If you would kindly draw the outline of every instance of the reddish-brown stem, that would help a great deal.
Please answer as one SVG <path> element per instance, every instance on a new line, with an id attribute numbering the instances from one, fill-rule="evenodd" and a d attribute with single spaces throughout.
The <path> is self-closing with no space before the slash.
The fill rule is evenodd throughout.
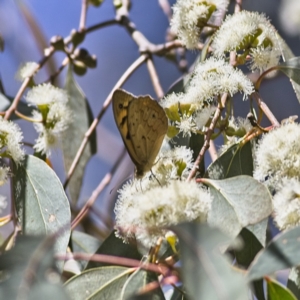
<path id="1" fill-rule="evenodd" d="M 110 93 L 107 97 L 103 104 L 102 108 L 99 113 L 98 115 L 93 121 L 91 125 L 85 134 L 84 138 L 77 152 L 70 168 L 68 172 L 67 177 L 64 184 L 64 188 L 66 188 L 72 175 L 87 144 L 91 135 L 107 109 L 112 99 L 112 95 L 115 89 L 117 89 L 121 87 L 128 79 L 136 69 L 148 59 L 148 55 L 141 55 L 125 72 L 118 81 L 113 88 Z"/>
<path id="2" fill-rule="evenodd" d="M 97 187 L 92 193 L 90 197 L 86 203 L 82 208 L 75 218 L 72 222 L 71 228 L 74 229 L 81 221 L 86 215 L 89 211 L 92 205 L 93 205 L 97 198 L 104 189 L 110 182 L 115 172 L 126 153 L 126 151 L 124 147 L 123 150 L 121 154 L 115 163 L 110 172 L 107 173 Z"/>
<path id="3" fill-rule="evenodd" d="M 242 9 L 242 0 L 235 0 L 235 7 L 234 12 L 236 13 L 241 11 Z"/>
<path id="4" fill-rule="evenodd" d="M 205 139 L 203 146 L 200 151 L 191 171 L 190 172 L 188 177 L 187 180 L 188 181 L 192 180 L 195 176 L 200 164 L 204 157 L 205 153 L 209 147 L 210 145 L 210 140 L 217 122 L 219 119 L 221 115 L 221 113 L 225 105 L 226 100 L 228 95 L 227 96 L 227 92 L 222 95 L 221 101 L 219 103 L 209 127 L 206 132 Z"/>
<path id="5" fill-rule="evenodd" d="M 269 120 L 274 127 L 279 127 L 280 125 L 276 118 L 266 104 L 261 98 L 258 92 L 254 92 L 252 95 L 255 99 L 256 100 L 259 107 L 263 112 Z"/>
<path id="6" fill-rule="evenodd" d="M 154 65 L 152 57 L 150 57 L 147 61 L 147 66 L 150 77 L 155 91 L 158 98 L 159 99 L 163 98 L 164 94 L 164 92 L 159 81 L 159 78 Z"/>
<path id="7" fill-rule="evenodd" d="M 59 260 L 68 260 L 72 259 L 77 260 L 81 260 L 101 262 L 111 264 L 124 266 L 136 268 L 140 268 L 145 270 L 154 272 L 160 274 L 165 275 L 169 273 L 169 268 L 165 266 L 161 265 L 158 265 L 150 263 L 142 264 L 140 261 L 132 259 L 122 257 L 100 254 L 98 254 L 90 255 L 86 253 L 68 253 L 66 254 L 58 254 L 54 257 Z"/>

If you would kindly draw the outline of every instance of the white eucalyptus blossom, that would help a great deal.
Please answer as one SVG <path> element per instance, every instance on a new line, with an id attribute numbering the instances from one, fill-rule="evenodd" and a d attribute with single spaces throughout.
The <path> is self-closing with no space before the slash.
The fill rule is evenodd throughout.
<path id="1" fill-rule="evenodd" d="M 8 203 L 7 202 L 6 197 L 5 197 L 1 195 L 0 196 L 0 213 L 2 213 L 5 208 L 6 208 Z"/>
<path id="2" fill-rule="evenodd" d="M 36 106 L 45 105 L 49 105 L 55 103 L 67 103 L 68 101 L 68 96 L 67 92 L 50 84 L 51 83 L 46 83 L 33 87 L 27 94 L 26 99 L 28 103 Z"/>
<path id="3" fill-rule="evenodd" d="M 250 50 L 251 59 L 250 64 L 252 70 L 258 70 L 263 71 L 278 64 L 281 54 L 279 42 L 276 31 L 267 18 L 263 14 L 259 14 L 255 12 L 242 11 L 227 17 L 215 35 L 212 45 L 214 52 L 214 56 L 221 57 L 232 51 Z"/>
<path id="4" fill-rule="evenodd" d="M 211 204 L 211 197 L 209 191 L 204 187 L 194 182 L 189 182 L 174 180 L 168 185 L 162 187 L 158 186 L 143 192 L 137 192 L 135 187 L 130 183 L 126 184 L 119 192 L 119 197 L 115 207 L 117 236 L 122 237 L 125 242 L 134 237 L 146 247 L 152 246 L 156 243 L 158 238 L 165 238 L 165 235 L 168 231 L 167 226 L 175 225 L 181 222 L 186 222 L 195 220 L 201 222 L 206 221 L 208 212 Z"/>
<path id="5" fill-rule="evenodd" d="M 261 181 L 265 181 L 265 184 L 272 189 L 276 189 L 276 186 L 281 185 L 283 178 L 291 178 L 300 179 L 300 125 L 297 123 L 289 123 L 273 130 L 263 136 L 256 150 L 255 157 L 256 157 L 255 162 L 254 178 Z"/>
<path id="6" fill-rule="evenodd" d="M 200 0 L 177 0 L 176 4 L 173 7 L 173 16 L 171 22 L 171 30 L 177 35 L 179 40 L 189 49 L 193 49 L 197 48 L 201 31 L 208 21 L 212 22 L 219 13 L 226 10 L 229 3 L 229 0 L 206 0 L 208 1 Z"/>
<path id="7" fill-rule="evenodd" d="M 0 156 L 4 157 L 8 157 L 12 159 L 13 159 L 16 164 L 20 164 L 24 157 L 24 152 L 20 144 L 23 138 L 23 136 L 20 127 L 15 123 L 10 121 L 4 120 L 1 116 L 0 118 Z"/>
<path id="8" fill-rule="evenodd" d="M 191 136 L 191 133 L 196 133 L 197 127 L 196 129 L 196 125 L 193 119 L 193 115 L 189 116 L 185 114 L 180 117 L 180 121 L 175 121 L 176 127 L 180 130 L 178 131 L 183 133 L 183 137 L 187 136 Z"/>
<path id="9" fill-rule="evenodd" d="M 217 106 L 211 105 L 207 107 L 206 107 L 201 110 L 199 110 L 196 112 L 194 120 L 196 124 L 198 129 L 201 130 L 202 130 L 203 126 L 204 128 L 206 124 L 215 111 Z"/>
<path id="10" fill-rule="evenodd" d="M 71 122 L 71 113 L 67 105 L 68 97 L 66 91 L 53 86 L 50 84 L 43 84 L 33 88 L 27 95 L 27 100 L 29 104 L 36 105 L 39 111 L 34 111 L 33 116 L 37 121 L 34 126 L 39 135 L 39 136 L 34 147 L 37 151 L 49 155 L 51 154 L 51 148 L 56 147 L 61 136 Z"/>
<path id="11" fill-rule="evenodd" d="M 22 81 L 29 77 L 33 76 L 36 70 L 37 70 L 38 64 L 35 62 L 28 62 L 20 66 L 18 72 L 17 70 L 16 78 L 17 80 Z"/>
<path id="12" fill-rule="evenodd" d="M 282 182 L 279 189 L 276 193 L 273 199 L 274 215 L 274 219 L 277 226 L 282 230 L 295 227 L 300 225 L 300 182 L 294 178 L 290 179 L 285 178 Z"/>

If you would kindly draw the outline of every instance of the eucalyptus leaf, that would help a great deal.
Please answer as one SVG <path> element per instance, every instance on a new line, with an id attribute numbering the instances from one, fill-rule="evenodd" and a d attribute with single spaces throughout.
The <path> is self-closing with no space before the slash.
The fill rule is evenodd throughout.
<path id="1" fill-rule="evenodd" d="M 115 231 L 112 231 L 112 232 L 104 241 L 96 252 L 96 254 L 105 254 L 115 256 L 139 260 L 141 260 L 142 256 L 141 255 L 138 251 L 136 245 L 129 244 L 125 244 L 122 239 L 116 237 L 115 235 Z M 109 264 L 91 261 L 87 264 L 87 269 L 103 266 L 107 266 Z"/>
<path id="2" fill-rule="evenodd" d="M 231 236 L 237 236 L 242 229 L 243 228 L 249 225 L 258 223 L 270 215 L 272 211 L 272 207 L 271 196 L 267 188 L 261 183 L 249 176 L 243 175 L 221 180 L 202 179 L 201 182 L 208 185 L 213 199 L 211 209 L 208 216 L 208 222 L 211 226 L 219 228 Z"/>
<path id="3" fill-rule="evenodd" d="M 293 295 L 291 291 L 290 291 L 284 286 L 280 283 L 270 278 L 267 281 L 267 290 L 268 300 L 297 300 L 297 298 Z"/>
<path id="4" fill-rule="evenodd" d="M 142 269 L 138 269 L 130 276 L 124 285 L 122 291 L 121 295 L 121 299 L 136 299 L 138 292 L 144 287 L 148 284 L 155 281 L 158 282 L 157 277 L 153 272 L 149 272 Z M 160 287 L 149 293 L 143 295 L 147 300 L 147 297 L 151 297 L 149 299 L 161 300 L 165 299 L 164 295 Z"/>
<path id="5" fill-rule="evenodd" d="M 205 177 L 208 177 L 212 179 L 223 179 L 232 177 L 240 175 L 246 175 L 253 176 L 253 163 L 251 142 L 247 142 L 243 146 L 239 141 L 231 146 L 224 152 L 208 167 Z"/>
<path id="6" fill-rule="evenodd" d="M 290 271 L 287 284 L 287 288 L 298 298 L 296 299 L 300 299 L 300 284 L 299 286 L 300 280 L 300 275 L 299 277 L 300 272 L 299 267 L 292 267 Z"/>
<path id="7" fill-rule="evenodd" d="M 69 68 L 67 74 L 65 89 L 69 96 L 69 105 L 72 115 L 72 122 L 64 133 L 64 137 L 62 141 L 62 146 L 64 157 L 65 169 L 68 171 L 72 163 L 84 137 L 93 120 L 92 113 L 87 100 L 83 92 L 75 80 L 71 68 Z M 81 188 L 85 167 L 92 155 L 96 153 L 96 132 L 94 131 L 91 136 L 89 142 L 80 158 L 79 162 L 68 185 L 71 199 L 72 199 L 73 203 L 77 203 Z"/>
<path id="8" fill-rule="evenodd" d="M 291 79 L 295 82 L 295 83 L 300 84 L 300 57 L 293 57 L 278 65 L 278 69 L 283 72 Z"/>
<path id="9" fill-rule="evenodd" d="M 65 253 L 70 237 L 70 226 L 71 216 L 69 203 L 59 179 L 54 171 L 43 161 L 31 155 L 26 155 L 24 160 L 20 166 L 14 166 L 13 187 L 13 192 L 18 216 L 22 229 L 23 235 L 47 235 L 56 233 L 57 236 L 54 248 L 55 253 Z M 59 268 L 62 269 L 62 261 Z"/>
<path id="10" fill-rule="evenodd" d="M 179 245 L 181 257 L 183 284 L 187 291 L 187 298 L 192 300 L 205 299 L 227 300 L 238 299 L 248 299 L 248 288 L 243 275 L 233 270 L 225 256 L 221 254 L 220 247 L 227 245 L 232 242 L 232 239 L 223 234 L 221 231 L 215 228 L 211 228 L 206 224 L 200 224 L 186 223 L 170 228 L 175 232 L 179 239 Z"/>
<path id="11" fill-rule="evenodd" d="M 300 254 L 299 250 L 300 236 L 300 227 L 296 227 L 286 231 L 277 235 L 269 244 L 266 248 L 260 251 L 253 262 L 250 266 L 248 270 L 248 280 L 252 281 L 261 278 L 266 275 L 270 275 L 276 271 L 300 265 Z"/>
<path id="12" fill-rule="evenodd" d="M 243 248 L 234 250 L 234 254 L 237 262 L 239 266 L 243 266 L 246 270 L 252 262 L 257 253 L 263 248 L 263 246 L 252 232 L 246 228 L 243 228 L 239 235 L 243 242 Z M 253 285 L 255 292 L 255 294 L 258 300 L 263 300 L 265 299 L 264 295 L 263 280 L 261 279 L 254 282 L 253 281 Z"/>
<path id="13" fill-rule="evenodd" d="M 94 254 L 100 246 L 101 242 L 97 239 L 92 236 L 87 234 L 83 232 L 77 231 L 76 230 L 72 232 L 71 237 L 71 243 L 73 252 L 81 252 L 89 254 Z M 81 268 L 82 270 L 87 266 L 88 262 L 89 261 L 80 261 Z"/>
<path id="14" fill-rule="evenodd" d="M 49 299 L 64 300 L 69 299 L 61 284 L 59 284 L 59 274 L 56 273 L 55 268 L 55 263 L 53 255 L 53 243 L 51 238 L 47 240 L 42 236 L 18 236 L 15 245 L 11 250 L 6 252 L 1 255 L 0 264 L 0 273 L 5 276 L 1 278 L 0 289 L 0 299 L 21 299 L 20 296 L 24 299 L 28 299 L 33 300 L 38 299 L 51 300 Z"/>
<path id="15" fill-rule="evenodd" d="M 87 270 L 83 272 L 79 275 L 73 277 L 65 283 L 65 287 L 72 300 L 97 299 L 120 299 L 121 292 L 124 285 L 127 279 L 132 272 L 132 270 L 125 267 L 113 266 L 115 267 L 103 267 Z"/>

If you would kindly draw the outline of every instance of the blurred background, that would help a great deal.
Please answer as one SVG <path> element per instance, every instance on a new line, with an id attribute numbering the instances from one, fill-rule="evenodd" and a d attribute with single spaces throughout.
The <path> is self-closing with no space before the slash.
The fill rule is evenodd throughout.
<path id="1" fill-rule="evenodd" d="M 49 1 L 33 0 L 0 0 L 0 31 L 5 43 L 4 53 L 0 53 L 0 75 L 6 94 L 14 97 L 21 84 L 15 78 L 16 71 L 22 63 L 30 61 L 38 61 L 42 56 L 42 51 L 36 40 L 28 22 L 29 18 L 35 20 L 43 34 L 44 40 L 47 46 L 51 37 L 57 35 L 67 37 L 73 28 L 78 29 L 81 6 L 81 0 L 53 0 Z M 91 69 L 82 77 L 76 76 L 77 81 L 86 95 L 95 117 L 98 114 L 105 99 L 117 81 L 124 72 L 135 60 L 139 55 L 137 47 L 123 27 L 117 25 L 113 25 L 91 33 L 87 35 L 82 46 L 97 56 L 98 64 L 97 69 Z M 83 185 L 80 196 L 79 207 L 88 199 L 103 177 L 110 169 L 124 147 L 114 121 L 110 107 L 97 128 L 97 154 L 93 156 L 86 167 Z M 159 5 L 159 0 L 132 0 L 132 7 L 130 13 L 130 18 L 149 41 L 156 44 L 164 43 L 169 22 Z M 293 0 L 243 0 L 243 8 L 247 10 L 262 12 L 266 14 L 297 57 L 300 52 L 300 32 L 293 27 L 287 26 L 292 18 L 288 10 L 284 8 L 283 4 Z M 276 78 L 264 81 L 260 93 L 279 121 L 291 115 L 300 115 L 300 107 L 288 79 L 280 73 Z M 108 210 L 116 196 L 116 191 L 120 185 L 133 171 L 133 165 L 127 155 L 108 188 L 99 197 L 96 206 L 104 212 Z M 142 65 L 126 83 L 123 88 L 134 94 L 149 94 L 156 97 L 146 66 Z M 182 75 L 176 65 L 164 58 L 154 57 L 154 61 L 162 87 L 166 93 L 170 86 Z M 98 8 L 91 6 L 88 11 L 87 18 L 87 26 L 113 19 L 115 15 L 112 0 L 104 0 L 103 4 Z M 65 177 L 60 149 L 52 152 L 51 160 L 54 169 L 63 182 Z M 23 121 L 19 121 L 24 133 L 24 141 L 33 143 L 37 136 L 31 125 Z M 249 105 L 237 98 L 237 113 L 244 117 L 248 114 Z M 48 78 L 47 70 L 43 69 L 36 77 L 36 82 L 42 82 Z M 63 54 L 55 53 L 54 58 L 57 69 L 64 58 Z M 64 84 L 66 72 L 64 70 L 58 79 L 57 83 L 61 88 Z M 196 51 L 188 53 L 187 58 L 190 66 L 197 55 Z M 228 11 L 232 12 L 233 4 Z M 0 190 L 0 194 L 8 192 Z M 176 1 L 170 1 L 171 6 Z"/>

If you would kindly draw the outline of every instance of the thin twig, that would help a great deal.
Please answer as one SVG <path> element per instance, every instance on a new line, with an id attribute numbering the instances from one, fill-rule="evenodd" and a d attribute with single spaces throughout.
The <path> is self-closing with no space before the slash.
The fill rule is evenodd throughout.
<path id="1" fill-rule="evenodd" d="M 79 31 L 82 32 L 85 30 L 86 19 L 88 4 L 88 0 L 82 0 L 81 11 L 79 26 Z"/>
<path id="2" fill-rule="evenodd" d="M 159 81 L 159 78 L 154 65 L 152 57 L 149 57 L 149 59 L 147 59 L 147 66 L 150 77 L 155 91 L 158 98 L 159 99 L 163 98 L 164 94 L 164 92 Z"/>
<path id="3" fill-rule="evenodd" d="M 158 2 L 162 10 L 167 17 L 170 22 L 172 15 L 172 13 L 171 8 L 169 3 L 168 0 L 158 0 Z"/>
<path id="4" fill-rule="evenodd" d="M 120 163 L 124 157 L 126 153 L 126 149 L 124 147 L 123 150 L 121 154 L 113 166 L 110 172 L 107 173 L 97 187 L 92 193 L 91 196 L 72 222 L 72 227 L 71 225 L 72 230 L 76 227 L 89 211 L 91 207 L 94 203 L 100 194 L 109 183 L 110 183 L 113 176 Z"/>
<path id="5" fill-rule="evenodd" d="M 215 161 L 218 157 L 217 151 L 213 140 L 210 140 L 210 145 L 208 150 L 211 158 L 212 162 Z"/>
<path id="6" fill-rule="evenodd" d="M 224 93 L 222 96 L 220 103 L 219 103 L 209 127 L 207 130 L 204 143 L 194 164 L 192 169 L 189 174 L 187 181 L 193 180 L 191 179 L 195 177 L 195 176 L 200 164 L 204 157 L 205 153 L 209 147 L 210 145 L 210 140 L 217 122 L 219 119 L 221 115 L 221 113 L 225 105 L 227 97 L 227 93 Z"/>
<path id="7" fill-rule="evenodd" d="M 234 12 L 236 13 L 241 11 L 242 9 L 242 0 L 235 0 L 235 7 Z"/>
<path id="8" fill-rule="evenodd" d="M 279 127 L 280 125 L 280 124 L 276 118 L 266 104 L 261 98 L 258 92 L 254 92 L 252 95 L 255 99 L 256 100 L 259 107 L 264 113 L 274 127 Z"/>
<path id="9" fill-rule="evenodd" d="M 129 267 L 140 268 L 144 270 L 151 271 L 160 274 L 168 274 L 169 272 L 169 268 L 167 267 L 162 265 L 158 265 L 150 263 L 142 263 L 138 260 L 122 257 L 108 255 L 100 254 L 96 254 L 92 255 L 85 253 L 68 253 L 66 254 L 59 254 L 55 255 L 55 258 L 59 260 L 68 260 L 72 259 L 77 260 L 82 260 L 91 261 L 102 262 L 110 264 L 125 266 Z"/>
<path id="10" fill-rule="evenodd" d="M 91 135 L 107 109 L 112 99 L 112 95 L 115 89 L 117 89 L 121 87 L 128 79 L 136 69 L 148 59 L 148 55 L 141 55 L 124 73 L 115 85 L 108 96 L 107 97 L 103 104 L 102 108 L 99 113 L 97 117 L 93 120 L 93 122 L 85 134 L 84 138 L 77 152 L 70 168 L 68 172 L 67 177 L 64 184 L 64 188 L 66 188 L 73 174 L 81 156 L 88 142 Z"/>

